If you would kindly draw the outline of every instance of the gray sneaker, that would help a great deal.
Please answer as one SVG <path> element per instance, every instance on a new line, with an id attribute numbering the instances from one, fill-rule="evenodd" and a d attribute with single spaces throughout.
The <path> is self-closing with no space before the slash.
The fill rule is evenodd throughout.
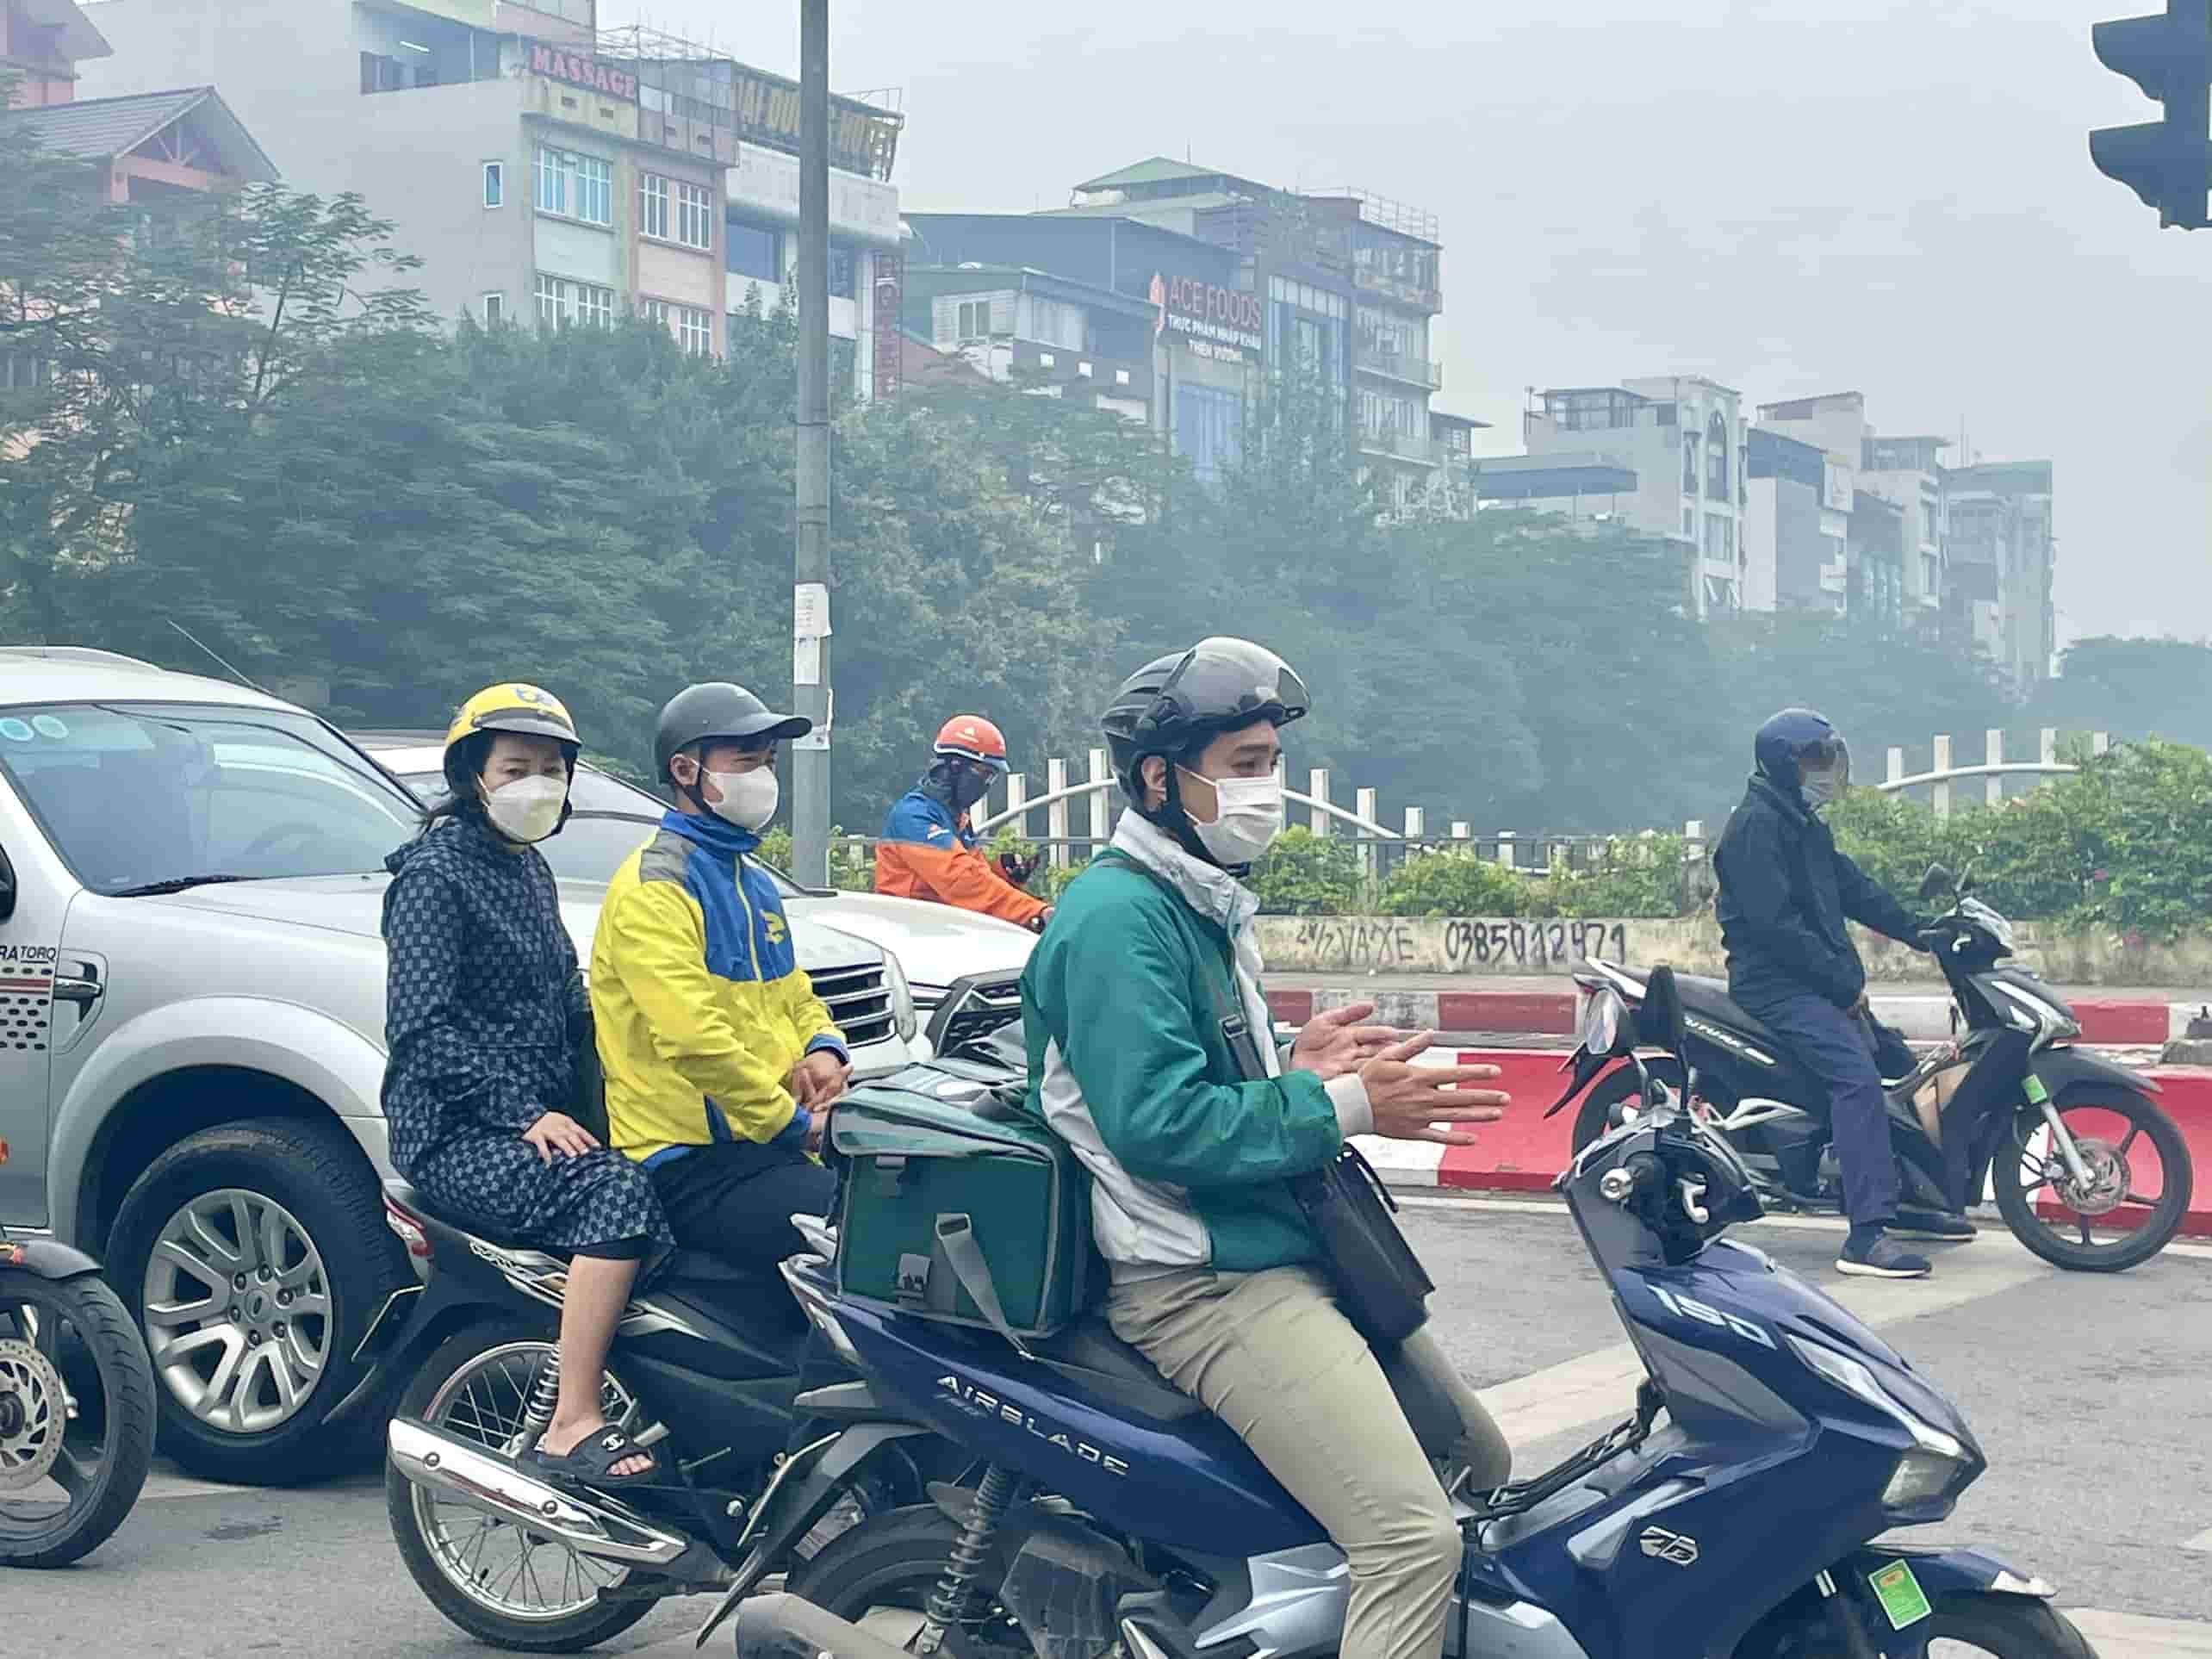
<path id="1" fill-rule="evenodd" d="M 1959 1244 L 1976 1238 L 1978 1230 L 1963 1214 L 1901 1205 L 1895 1218 L 1886 1230 L 1893 1237 Z"/>
<path id="2" fill-rule="evenodd" d="M 1862 1247 L 1854 1248 L 1848 1240 L 1835 1265 L 1845 1275 L 1895 1279 L 1925 1278 L 1932 1273 L 1932 1264 L 1927 1258 L 1906 1250 L 1886 1232 Z"/>

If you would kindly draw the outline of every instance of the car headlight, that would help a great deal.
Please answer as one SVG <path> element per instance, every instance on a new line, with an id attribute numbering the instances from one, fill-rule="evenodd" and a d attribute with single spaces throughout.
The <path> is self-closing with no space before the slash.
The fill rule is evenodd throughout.
<path id="1" fill-rule="evenodd" d="M 896 1029 L 902 1041 L 910 1043 L 919 1032 L 920 1024 L 914 1003 L 910 987 L 895 953 L 885 948 L 885 956 L 886 985 L 890 992 Z"/>
<path id="2" fill-rule="evenodd" d="M 1790 1348 L 1804 1363 L 1841 1389 L 1892 1418 L 1911 1435 L 1915 1445 L 1899 1460 L 1882 1497 L 1886 1508 L 1913 1508 L 1943 1498 L 1958 1480 L 1969 1456 L 1957 1438 L 1925 1423 L 1897 1401 L 1863 1363 L 1822 1345 L 1786 1333 Z"/>

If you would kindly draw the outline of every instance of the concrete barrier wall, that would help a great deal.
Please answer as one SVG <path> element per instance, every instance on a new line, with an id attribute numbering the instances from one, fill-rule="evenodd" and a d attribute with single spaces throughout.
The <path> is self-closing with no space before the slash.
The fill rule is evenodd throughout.
<path id="1" fill-rule="evenodd" d="M 1677 920 L 1604 919 L 1528 921 L 1469 918 L 1260 917 L 1257 924 L 1264 958 L 1272 972 L 1366 974 L 1370 972 L 1514 976 L 1563 972 L 1577 960 L 1596 954 L 1643 966 L 1666 960 L 1682 972 L 1718 976 L 1725 971 L 1718 925 L 1710 911 Z M 2060 985 L 2199 985 L 2212 984 L 2212 929 L 2194 930 L 2171 942 L 2035 923 L 2016 923 L 2020 965 Z M 1929 960 L 1904 946 L 1854 929 L 1870 979 L 1878 983 L 1926 982 L 1936 977 Z"/>

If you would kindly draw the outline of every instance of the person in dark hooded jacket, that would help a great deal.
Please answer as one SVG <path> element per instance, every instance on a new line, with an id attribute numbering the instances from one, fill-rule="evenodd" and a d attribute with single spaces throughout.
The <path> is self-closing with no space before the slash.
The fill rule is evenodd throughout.
<path id="1" fill-rule="evenodd" d="M 1902 1212 L 1878 1056 L 1886 1036 L 1871 1021 L 1865 970 L 1845 925 L 1850 920 L 1921 950 L 1926 925 L 1840 851 L 1819 812 L 1847 786 L 1849 770 L 1849 746 L 1826 719 L 1811 710 L 1782 710 L 1760 728 L 1755 744 L 1756 769 L 1716 849 L 1717 906 L 1733 999 L 1789 1047 L 1799 1064 L 1830 1092 L 1834 1148 L 1841 1166 L 1850 1231 L 1836 1266 L 1847 1274 L 1888 1277 L 1925 1277 L 1932 1264 L 1898 1243 L 1893 1233 L 1956 1240 L 1973 1236 L 1961 1215 Z"/>
<path id="2" fill-rule="evenodd" d="M 574 1483 L 615 1487 L 664 1480 L 658 1456 L 607 1421 L 601 1408 L 604 1358 L 642 1266 L 674 1246 L 674 1236 L 647 1173 L 569 1115 L 588 1016 L 575 948 L 562 922 L 555 880 L 537 845 L 564 823 L 579 742 L 567 710 L 537 687 L 509 683 L 488 687 L 462 707 L 446 736 L 444 772 L 450 796 L 431 813 L 424 835 L 391 855 L 382 930 L 388 945 L 387 1067 L 382 1092 L 392 1163 L 435 1209 L 466 1227 L 516 1235 L 570 1257 L 559 1334 L 557 1403 L 525 1461 L 540 1473 Z"/>

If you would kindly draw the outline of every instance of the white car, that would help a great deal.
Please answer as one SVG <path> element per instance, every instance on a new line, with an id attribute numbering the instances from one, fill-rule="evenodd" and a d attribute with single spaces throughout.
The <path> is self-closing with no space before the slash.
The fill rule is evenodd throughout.
<path id="1" fill-rule="evenodd" d="M 972 1022 L 991 1026 L 1018 1011 L 1018 996 L 1010 980 L 1025 964 L 1035 937 L 1015 924 L 950 906 L 890 896 L 804 888 L 779 869 L 762 865 L 779 884 L 793 923 L 831 929 L 872 941 L 894 958 L 904 972 L 917 1016 L 927 1022 L 957 981 L 982 975 L 999 982 L 977 988 L 940 1039 L 966 1035 Z M 578 765 L 572 789 L 573 816 L 565 829 L 540 846 L 557 877 L 605 885 L 668 808 L 662 798 L 588 764 Z M 442 741 L 437 733 L 371 731 L 348 735 L 419 796 L 429 801 L 444 792 Z"/>

